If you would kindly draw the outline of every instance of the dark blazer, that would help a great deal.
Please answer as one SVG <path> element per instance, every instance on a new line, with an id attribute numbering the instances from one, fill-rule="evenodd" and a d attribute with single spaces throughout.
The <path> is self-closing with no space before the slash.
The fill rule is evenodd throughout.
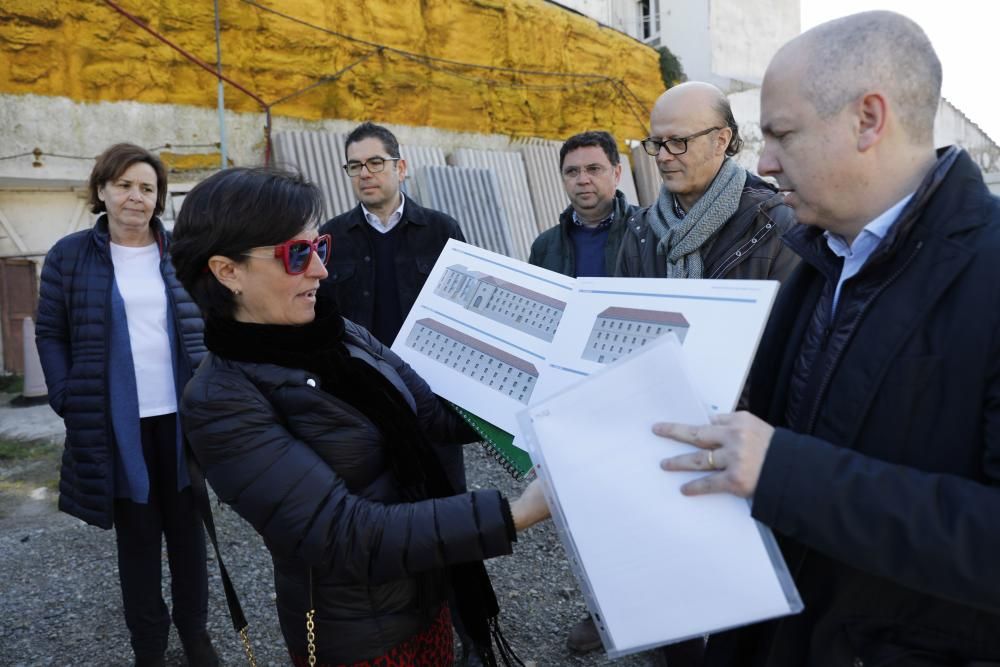
<path id="1" fill-rule="evenodd" d="M 113 526 L 114 476 L 115 457 L 107 380 L 108 375 L 111 293 L 114 277 L 107 218 L 103 214 L 91 229 L 74 233 L 58 241 L 47 254 L 42 270 L 36 330 L 36 340 L 47 385 L 50 405 L 65 420 L 66 438 L 61 471 L 59 509 L 102 529 Z M 168 314 L 180 339 L 173 344 L 184 362 L 174 365 L 190 374 L 204 356 L 203 325 L 199 309 L 177 280 L 169 256 L 170 239 L 159 220 L 153 218 L 151 225 L 161 249 L 160 269 L 168 296 Z M 178 394 L 189 377 L 177 377 Z"/>
<path id="2" fill-rule="evenodd" d="M 185 432 L 214 492 L 260 532 L 273 557 L 279 621 L 289 648 L 298 655 L 307 655 L 305 624 L 311 589 L 316 611 L 316 641 L 320 663 L 349 664 L 379 655 L 421 630 L 446 594 L 441 570 L 445 565 L 479 560 L 512 552 L 508 510 L 498 491 L 488 490 L 405 504 L 386 458 L 383 432 L 355 408 L 322 390 L 322 380 L 306 371 L 272 365 L 229 361 L 210 353 L 183 395 L 181 415 Z M 371 364 L 396 386 L 417 415 L 427 436 L 437 442 L 454 444 L 473 434 L 431 391 L 427 384 L 401 359 L 357 325 L 348 321 L 345 341 L 351 354 Z"/>
<path id="3" fill-rule="evenodd" d="M 376 277 L 366 231 L 363 226 L 367 224 L 360 204 L 349 212 L 336 216 L 321 227 L 320 233 L 332 235 L 333 253 L 328 266 L 329 275 L 323 282 L 325 291 L 335 299 L 342 315 L 368 329 L 372 327 L 374 318 Z M 447 214 L 420 206 L 412 197 L 406 196 L 402 219 L 398 222 L 402 236 L 399 240 L 395 263 L 400 310 L 399 321 L 401 325 L 410 310 L 445 244 L 450 238 L 465 241 L 458 222 Z"/>
<path id="4" fill-rule="evenodd" d="M 773 186 L 749 172 L 737 211 L 721 229 L 709 240 L 710 248 L 703 258 L 704 278 L 753 279 L 783 280 L 794 268 L 798 260 L 794 253 L 783 246 L 779 238 L 796 223 L 793 213 Z M 664 277 L 666 272 L 665 260 L 656 256 L 657 238 L 645 216 L 655 214 L 654 205 L 638 212 L 625 231 L 615 275 L 626 277 Z"/>
<path id="5" fill-rule="evenodd" d="M 817 356 L 799 421 L 805 433 L 783 428 L 797 358 L 810 332 L 816 307 L 829 307 L 828 293 L 839 272 L 830 272 L 820 229 L 802 226 L 785 237 L 804 260 L 782 287 L 751 374 L 751 410 L 776 426 L 753 501 L 753 516 L 774 529 L 806 607 L 800 615 L 714 636 L 709 643 L 709 665 L 798 666 L 830 667 L 844 665 L 929 666 L 1000 666 L 1000 260 L 1000 199 L 989 194 L 978 167 L 965 152 L 949 148 L 902 213 L 893 230 L 858 275 L 845 283 L 835 321 L 825 333 L 829 355 Z"/>
<path id="6" fill-rule="evenodd" d="M 570 205 L 561 214 L 557 225 L 541 233 L 532 244 L 528 261 L 532 264 L 572 277 L 576 277 L 575 247 L 570 236 L 573 209 Z M 637 205 L 629 204 L 621 191 L 616 191 L 614 202 L 614 217 L 610 226 L 604 254 L 606 275 L 613 275 L 615 269 L 622 238 L 627 225 L 636 212 L 640 210 Z"/>

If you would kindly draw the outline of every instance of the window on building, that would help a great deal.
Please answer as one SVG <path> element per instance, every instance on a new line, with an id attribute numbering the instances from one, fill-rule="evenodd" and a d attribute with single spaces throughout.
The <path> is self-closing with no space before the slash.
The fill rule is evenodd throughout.
<path id="1" fill-rule="evenodd" d="M 639 35 L 642 40 L 650 40 L 659 37 L 661 28 L 660 21 L 660 0 L 638 0 L 639 28 Z"/>

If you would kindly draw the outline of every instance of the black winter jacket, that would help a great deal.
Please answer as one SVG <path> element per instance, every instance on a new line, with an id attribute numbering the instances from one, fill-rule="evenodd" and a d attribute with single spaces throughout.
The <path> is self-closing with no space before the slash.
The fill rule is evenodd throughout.
<path id="1" fill-rule="evenodd" d="M 90 524 L 107 529 L 113 526 L 115 446 L 108 400 L 107 376 L 110 304 L 114 274 L 106 215 L 101 215 L 91 229 L 74 233 L 58 241 L 48 252 L 42 269 L 36 331 L 37 346 L 47 385 L 50 405 L 65 420 L 66 438 L 61 470 L 59 509 Z M 160 269 L 167 290 L 168 311 L 180 340 L 176 350 L 187 358 L 178 367 L 194 370 L 204 355 L 203 332 L 204 328 L 199 309 L 177 280 L 169 256 L 170 239 L 159 220 L 154 218 L 150 224 L 161 250 Z M 175 378 L 179 392 L 188 378 Z"/>
<path id="2" fill-rule="evenodd" d="M 528 260 L 531 264 L 572 277 L 576 277 L 575 248 L 569 232 L 574 223 L 572 219 L 573 209 L 570 205 L 561 214 L 557 225 L 541 233 L 533 242 Z M 629 204 L 621 191 L 616 191 L 614 202 L 614 217 L 610 226 L 604 254 L 606 275 L 613 275 L 616 265 L 621 242 L 630 219 L 641 209 L 637 205 Z"/>
<path id="3" fill-rule="evenodd" d="M 321 380 L 306 371 L 265 364 L 234 362 L 210 353 L 184 393 L 181 410 L 185 433 L 214 490 L 261 534 L 273 557 L 279 618 L 287 644 L 297 655 L 306 655 L 305 620 L 311 589 L 316 611 L 316 642 L 321 663 L 351 663 L 380 655 L 423 628 L 445 592 L 441 579 L 443 566 L 511 553 L 504 501 L 495 489 L 412 503 L 403 503 L 386 459 L 386 450 L 380 430 L 356 409 L 320 389 Z M 470 431 L 409 366 L 362 328 L 348 320 L 345 339 L 351 354 L 373 365 L 398 388 L 415 411 L 429 438 L 445 444 L 469 437 Z"/>
<path id="4" fill-rule="evenodd" d="M 321 227 L 320 234 L 331 234 L 333 251 L 328 267 L 329 276 L 322 282 L 324 291 L 332 295 L 344 317 L 367 328 L 372 326 L 375 316 L 375 288 L 376 280 L 372 253 L 364 226 L 368 224 L 360 204 L 352 210 L 333 218 Z M 398 223 L 401 227 L 395 266 L 400 310 L 399 317 L 400 325 L 404 321 L 446 243 L 452 238 L 465 242 L 458 222 L 447 214 L 420 206 L 412 197 L 406 197 L 402 218 Z"/>
<path id="5" fill-rule="evenodd" d="M 780 242 L 781 236 L 795 224 L 794 214 L 774 187 L 753 174 L 749 172 L 737 211 L 721 229 L 710 239 L 707 254 L 703 254 L 704 278 L 751 279 L 782 280 L 791 273 L 798 261 L 797 256 Z M 664 277 L 666 273 L 665 259 L 656 255 L 658 239 L 645 217 L 655 214 L 654 205 L 638 212 L 628 226 L 623 239 L 615 275 L 626 277 Z"/>
<path id="6" fill-rule="evenodd" d="M 708 664 L 778 667 L 862 665 L 866 666 L 1000 666 L 1000 316 L 1000 200 L 987 191 L 980 169 L 964 151 L 944 149 L 938 163 L 866 265 L 843 286 L 835 318 L 824 331 L 814 331 L 816 308 L 829 309 L 830 283 L 839 276 L 819 228 L 800 227 L 786 237 L 805 260 L 781 288 L 752 371 L 751 410 L 777 427 L 766 456 L 752 506 L 752 515 L 775 530 L 806 607 L 802 614 L 711 637 Z M 805 381 L 795 388 L 796 361 L 810 338 L 820 341 Z M 797 429 L 789 428 L 786 416 L 790 393 L 806 390 L 795 417 Z"/>

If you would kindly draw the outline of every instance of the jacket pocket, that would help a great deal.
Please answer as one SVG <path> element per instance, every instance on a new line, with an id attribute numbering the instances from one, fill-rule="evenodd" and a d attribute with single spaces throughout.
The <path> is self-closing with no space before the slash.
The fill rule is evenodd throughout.
<path id="1" fill-rule="evenodd" d="M 941 416 L 940 406 L 944 403 L 942 378 L 943 362 L 941 357 L 934 355 L 901 356 L 892 362 L 878 392 L 877 404 L 871 414 L 882 415 L 903 415 L 903 420 L 885 420 L 875 427 L 882 431 L 881 441 L 886 448 L 883 453 L 867 452 L 882 456 L 891 461 L 905 460 L 917 464 L 919 458 L 925 455 L 919 448 L 911 448 L 912 443 L 924 444 L 927 434 L 937 432 L 936 422 Z M 868 442 L 878 446 L 879 438 L 865 438 Z"/>
<path id="2" fill-rule="evenodd" d="M 351 280 L 356 272 L 356 264 L 353 260 L 349 261 L 342 260 L 340 261 L 332 261 L 327 265 L 328 274 L 327 281 L 334 284 L 342 283 Z"/>
<path id="3" fill-rule="evenodd" d="M 985 650 L 970 645 L 969 639 L 959 637 L 940 628 L 868 619 L 858 619 L 845 623 L 845 630 L 854 658 L 852 664 L 867 667 L 975 667 L 1000 666 L 1000 655 L 985 654 Z"/>

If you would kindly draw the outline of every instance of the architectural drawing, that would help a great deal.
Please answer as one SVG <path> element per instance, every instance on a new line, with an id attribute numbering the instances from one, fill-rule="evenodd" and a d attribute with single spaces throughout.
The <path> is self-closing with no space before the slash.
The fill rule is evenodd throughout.
<path id="1" fill-rule="evenodd" d="M 673 331 L 682 345 L 689 328 L 689 323 L 681 313 L 622 307 L 608 307 L 597 316 L 581 358 L 600 363 L 611 363 L 661 335 Z"/>
<path id="2" fill-rule="evenodd" d="M 483 316 L 551 343 L 566 306 L 565 302 L 481 272 L 467 269 L 464 265 L 455 264 L 447 267 L 435 289 L 436 294 Z"/>
<path id="3" fill-rule="evenodd" d="M 435 361 L 453 369 L 498 392 L 527 405 L 538 378 L 538 370 L 533 364 L 430 318 L 423 318 L 416 321 L 405 341 L 405 345 Z"/>

